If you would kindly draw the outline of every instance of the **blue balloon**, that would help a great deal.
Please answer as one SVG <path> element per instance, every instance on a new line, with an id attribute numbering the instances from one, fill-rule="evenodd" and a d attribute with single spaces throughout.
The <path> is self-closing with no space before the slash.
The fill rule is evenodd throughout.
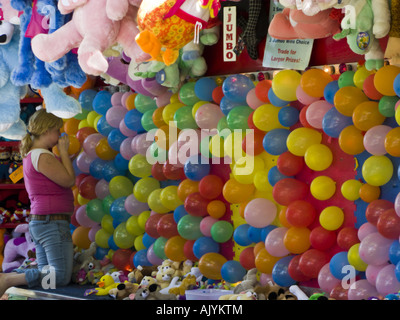
<path id="1" fill-rule="evenodd" d="M 268 98 L 271 104 L 277 107 L 283 107 L 288 105 L 289 103 L 289 101 L 282 100 L 276 96 L 271 87 L 268 92 Z"/>
<path id="2" fill-rule="evenodd" d="M 393 88 L 397 96 L 400 97 L 400 74 L 396 76 L 393 83 Z"/>
<path id="3" fill-rule="evenodd" d="M 218 86 L 213 78 L 204 77 L 197 80 L 195 85 L 194 88 L 195 95 L 201 100 L 206 101 L 211 101 L 213 100 L 212 95 L 213 90 Z"/>
<path id="4" fill-rule="evenodd" d="M 193 254 L 199 259 L 205 254 L 211 252 L 219 253 L 220 248 L 219 244 L 210 237 L 201 237 L 197 239 L 196 239 L 193 245 Z"/>
<path id="5" fill-rule="evenodd" d="M 221 268 L 221 275 L 223 280 L 230 283 L 235 283 L 239 281 L 242 281 L 247 272 L 245 268 L 237 261 L 233 260 L 232 260 L 225 262 Z"/>
<path id="6" fill-rule="evenodd" d="M 278 128 L 279 129 L 274 129 L 270 131 L 266 134 L 265 135 L 263 139 L 263 146 L 266 152 L 272 155 L 279 155 L 287 151 L 288 150 L 286 142 L 287 138 L 290 133 L 290 130 L 286 129 Z"/>
<path id="7" fill-rule="evenodd" d="M 399 281 L 400 283 L 400 263 L 399 261 L 396 265 L 395 270 L 395 274 L 397 281 Z"/>
<path id="8" fill-rule="evenodd" d="M 147 257 L 147 249 L 143 249 L 136 252 L 133 258 L 133 263 L 135 267 L 142 266 L 152 266 L 152 263 L 150 263 Z"/>
<path id="9" fill-rule="evenodd" d="M 231 75 L 227 77 L 224 81 L 222 86 L 222 90 L 225 96 L 229 99 L 236 102 L 240 102 L 246 104 L 246 98 L 249 91 L 255 87 L 253 83 L 247 76 L 239 74 Z"/>
<path id="10" fill-rule="evenodd" d="M 111 205 L 110 210 L 110 215 L 111 215 L 113 219 L 113 225 L 115 220 L 119 222 L 117 225 L 118 226 L 120 222 L 125 222 L 131 215 L 126 211 L 125 206 L 125 201 L 127 197 L 126 196 L 115 199 Z"/>
<path id="11" fill-rule="evenodd" d="M 145 131 L 142 125 L 141 120 L 143 114 L 141 113 L 136 109 L 131 109 L 133 110 L 129 110 L 125 115 L 124 119 L 126 127 L 131 130 L 138 132 L 136 133 L 141 133 L 145 132 Z"/>
<path id="12" fill-rule="evenodd" d="M 129 160 L 125 159 L 119 152 L 114 159 L 114 166 L 115 166 L 117 170 L 124 172 L 127 170 L 128 170 L 129 162 Z M 121 174 L 124 175 L 126 174 Z"/>
<path id="13" fill-rule="evenodd" d="M 210 173 L 210 165 L 208 159 L 206 159 L 200 155 L 197 155 L 189 157 L 184 166 L 184 172 L 187 178 L 188 178 L 195 181 L 199 181 Z"/>
<path id="14" fill-rule="evenodd" d="M 334 103 L 334 97 L 336 93 L 339 89 L 338 81 L 336 80 L 334 81 L 332 81 L 325 86 L 324 91 L 324 97 L 326 101 L 333 105 Z"/>
<path id="15" fill-rule="evenodd" d="M 100 118 L 97 123 L 97 129 L 99 133 L 106 137 L 109 135 L 109 134 L 114 128 L 108 124 L 108 123 L 105 116 L 104 116 Z"/>
<path id="16" fill-rule="evenodd" d="M 108 110 L 108 109 L 112 107 L 111 99 L 112 95 L 111 93 L 105 90 L 101 90 L 103 91 L 98 92 L 94 98 L 93 101 L 93 109 L 99 114 L 105 116 Z"/>
<path id="17" fill-rule="evenodd" d="M 102 172 L 103 174 L 103 178 L 108 182 L 110 182 L 112 178 L 113 178 L 116 176 L 122 176 L 125 174 L 125 170 L 120 170 L 115 166 L 114 161 L 107 161 L 103 168 Z"/>
<path id="18" fill-rule="evenodd" d="M 323 118 L 322 123 L 322 128 L 325 133 L 329 136 L 334 138 L 338 138 L 342 130 L 348 126 L 353 124 L 352 119 L 353 118 L 345 116 L 338 112 L 336 108 L 332 107 L 331 109 L 327 111 Z"/>
<path id="19" fill-rule="evenodd" d="M 279 171 L 277 166 L 273 166 L 268 172 L 268 182 L 269 182 L 271 186 L 273 186 L 279 181 L 285 178 L 288 178 L 288 176 L 284 175 Z"/>
<path id="20" fill-rule="evenodd" d="M 145 232 L 143 235 L 142 240 L 143 245 L 147 248 L 149 248 L 156 240 L 156 238 L 154 238 L 149 235 Z"/>
<path id="21" fill-rule="evenodd" d="M 261 236 L 262 228 L 256 228 L 252 226 L 250 226 L 248 230 L 248 237 L 252 242 L 257 243 L 261 241 Z"/>
<path id="22" fill-rule="evenodd" d="M 116 128 L 112 130 L 111 131 L 107 137 L 107 140 L 110 147 L 116 151 L 120 152 L 120 146 L 121 144 L 127 137 L 121 133 L 121 131 L 117 128 Z"/>
<path id="23" fill-rule="evenodd" d="M 296 108 L 289 106 L 285 106 L 287 107 L 282 107 L 282 108 L 278 113 L 278 120 L 282 126 L 289 127 L 295 125 L 299 120 L 299 112 Z"/>
<path id="24" fill-rule="evenodd" d="M 115 251 L 119 249 L 119 248 L 115 243 L 114 238 L 113 240 L 113 236 L 110 236 L 108 240 L 109 249 L 111 249 Z"/>
<path id="25" fill-rule="evenodd" d="M 391 262 L 391 263 L 395 265 L 396 264 L 399 262 L 400 262 L 400 244 L 398 240 L 394 240 L 392 244 L 389 249 L 389 259 Z"/>
<path id="26" fill-rule="evenodd" d="M 287 256 L 279 260 L 275 264 L 272 271 L 272 278 L 275 283 L 280 286 L 288 287 L 292 285 L 296 284 L 296 280 L 292 279 L 288 271 L 288 266 L 290 262 L 293 258 L 295 256 Z"/>
<path id="27" fill-rule="evenodd" d="M 94 178 L 99 179 L 99 180 L 103 178 L 103 168 L 107 162 L 106 160 L 103 160 L 99 158 L 95 158 L 91 163 L 89 167 L 89 172 Z"/>
<path id="28" fill-rule="evenodd" d="M 93 103 L 94 99 L 98 92 L 92 89 L 88 89 L 83 91 L 82 91 L 79 96 L 78 100 L 82 107 L 82 108 L 90 111 L 93 110 Z"/>
<path id="29" fill-rule="evenodd" d="M 97 245 L 96 251 L 94 257 L 95 259 L 100 261 L 103 260 L 104 257 L 108 254 L 109 248 L 102 248 L 98 246 Z"/>
<path id="30" fill-rule="evenodd" d="M 184 216 L 188 214 L 184 207 L 184 205 L 180 205 L 175 209 L 173 214 L 174 220 L 177 224 L 178 223 L 180 219 Z"/>
<path id="31" fill-rule="evenodd" d="M 277 228 L 277 226 L 271 225 L 267 226 L 263 228 L 262 227 L 261 234 L 261 241 L 264 242 L 265 242 L 265 240 L 269 233 L 270 232 L 276 228 Z"/>
<path id="32" fill-rule="evenodd" d="M 220 104 L 220 108 L 224 115 L 227 116 L 232 109 L 238 106 L 243 106 L 243 103 L 239 102 L 232 101 L 226 97 L 225 96 L 221 98 Z"/>
<path id="33" fill-rule="evenodd" d="M 329 263 L 329 268 L 332 275 L 336 278 L 340 280 L 341 280 L 347 275 L 349 270 L 346 268 L 351 265 L 350 264 L 348 260 L 348 255 L 347 251 L 343 251 L 336 254 L 332 257 Z M 356 275 L 360 272 L 353 268 L 355 272 Z"/>
<path id="34" fill-rule="evenodd" d="M 233 238 L 236 243 L 241 246 L 247 246 L 253 243 L 249 236 L 249 231 L 250 225 L 248 224 L 241 224 L 235 229 L 233 234 Z"/>

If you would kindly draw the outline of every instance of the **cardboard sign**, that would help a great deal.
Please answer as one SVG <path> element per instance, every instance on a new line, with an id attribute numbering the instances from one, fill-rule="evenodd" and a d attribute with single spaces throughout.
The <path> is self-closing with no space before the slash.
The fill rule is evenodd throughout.
<path id="1" fill-rule="evenodd" d="M 236 7 L 232 6 L 233 7 L 224 7 L 223 10 L 223 62 L 232 62 L 236 61 L 236 54 L 234 51 L 236 44 Z"/>
<path id="2" fill-rule="evenodd" d="M 23 178 L 23 167 L 21 164 L 21 166 L 10 174 L 9 177 L 14 184 L 16 183 Z"/>

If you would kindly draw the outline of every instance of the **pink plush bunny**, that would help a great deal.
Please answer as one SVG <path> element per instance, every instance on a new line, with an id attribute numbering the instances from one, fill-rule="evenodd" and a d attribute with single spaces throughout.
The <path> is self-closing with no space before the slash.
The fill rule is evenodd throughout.
<path id="1" fill-rule="evenodd" d="M 15 229 L 15 233 L 24 233 L 24 236 L 19 237 L 11 239 L 6 243 L 4 250 L 4 258 L 2 266 L 3 272 L 10 272 L 14 269 L 20 267 L 24 260 L 28 258 L 28 251 L 35 251 L 35 246 L 33 241 L 30 236 L 28 224 L 19 224 Z"/>
<path id="2" fill-rule="evenodd" d="M 81 67 L 84 72 L 91 75 L 99 75 L 106 72 L 108 68 L 108 63 L 106 59 L 103 55 L 103 52 L 114 44 L 119 43 L 123 48 L 126 55 L 133 59 L 139 59 L 143 58 L 143 53 L 137 45 L 134 39 L 139 32 L 135 19 L 139 8 L 131 5 L 125 10 L 127 1 L 105 0 L 64 0 L 58 2 L 58 8 L 62 14 L 67 14 L 73 12 L 72 20 L 56 31 L 50 34 L 42 34 L 35 36 L 32 40 L 32 49 L 35 55 L 41 60 L 48 62 L 54 61 L 62 57 L 72 49 L 78 47 L 78 60 Z M 111 20 L 107 14 L 107 10 L 111 12 L 113 8 L 122 8 L 117 16 L 119 18 L 126 12 L 125 16 L 119 20 Z M 120 2 L 125 7 L 119 7 Z"/>
<path id="3" fill-rule="evenodd" d="M 20 20 L 19 18 L 20 12 L 12 7 L 10 2 L 12 1 L 10 0 L 0 0 L 0 3 L 1 9 L 3 13 L 3 19 L 8 22 L 15 25 L 19 25 L 20 24 Z"/>

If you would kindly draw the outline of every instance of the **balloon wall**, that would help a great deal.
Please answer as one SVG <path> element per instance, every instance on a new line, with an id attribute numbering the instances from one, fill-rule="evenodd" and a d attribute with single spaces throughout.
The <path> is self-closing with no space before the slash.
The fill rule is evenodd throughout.
<path id="1" fill-rule="evenodd" d="M 128 252 L 130 267 L 160 264 L 164 259 L 197 261 L 201 272 L 208 278 L 233 283 L 241 280 L 248 270 L 255 267 L 263 276 L 284 287 L 299 283 L 319 287 L 335 299 L 358 299 L 400 291 L 400 183 L 399 179 L 400 163 L 400 68 L 388 65 L 373 73 L 361 66 L 355 71 L 346 71 L 338 75 L 331 75 L 317 68 L 300 73 L 292 70 L 282 70 L 271 80 L 252 81 L 244 75 L 231 75 L 225 78 L 203 78 L 184 84 L 175 95 L 168 92 L 154 98 L 139 93 L 86 90 L 80 94 L 79 100 L 85 112 L 65 122 L 65 132 L 74 137 L 71 146 L 82 150 L 74 161 L 77 177 L 73 238 L 76 245 L 86 248 L 94 241 L 103 255 L 109 252 Z M 358 284 L 344 288 L 342 281 Z"/>

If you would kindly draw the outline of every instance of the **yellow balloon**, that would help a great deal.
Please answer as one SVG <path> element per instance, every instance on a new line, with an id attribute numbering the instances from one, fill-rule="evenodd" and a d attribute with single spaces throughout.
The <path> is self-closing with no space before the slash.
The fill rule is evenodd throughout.
<path id="1" fill-rule="evenodd" d="M 102 116 L 95 111 L 90 111 L 87 116 L 87 122 L 90 127 L 94 127 L 95 121 L 95 120 L 99 115 Z"/>
<path id="2" fill-rule="evenodd" d="M 78 201 L 79 205 L 84 205 L 88 203 L 91 200 L 83 197 L 78 193 L 77 198 L 77 203 Z"/>
<path id="3" fill-rule="evenodd" d="M 145 245 L 143 243 L 143 234 L 142 234 L 138 236 L 137 236 L 134 241 L 134 246 L 137 251 L 141 250 L 146 249 Z"/>
<path id="4" fill-rule="evenodd" d="M 235 131 L 229 134 L 224 140 L 224 150 L 225 154 L 235 161 L 236 160 L 241 158 L 245 156 L 246 154 L 243 149 L 242 147 L 242 143 L 244 136 L 244 135 L 240 129 L 240 132 Z"/>
<path id="5" fill-rule="evenodd" d="M 147 220 L 150 216 L 151 215 L 151 211 L 146 210 L 148 211 L 143 211 L 143 212 L 139 214 L 138 218 L 138 222 L 139 226 L 143 229 L 145 229 L 145 225 Z"/>
<path id="6" fill-rule="evenodd" d="M 314 129 L 303 127 L 299 128 L 295 128 L 288 136 L 286 141 L 288 150 L 292 153 L 297 156 L 304 156 L 307 149 L 311 146 L 315 144 L 320 144 L 322 139 L 321 133 Z"/>
<path id="7" fill-rule="evenodd" d="M 141 179 L 136 182 L 133 188 L 133 193 L 135 197 L 138 201 L 145 202 L 147 202 L 149 196 L 151 192 L 155 190 L 160 188 L 160 182 L 154 178 L 150 177 L 146 177 Z"/>
<path id="8" fill-rule="evenodd" d="M 163 109 L 162 113 L 162 117 L 164 121 L 167 125 L 171 125 L 176 126 L 173 124 L 175 112 L 182 107 L 186 105 L 180 102 L 176 102 L 174 103 L 169 104 Z"/>
<path id="9" fill-rule="evenodd" d="M 110 233 L 104 230 L 105 229 L 101 229 L 97 231 L 95 235 L 95 242 L 97 245 L 98 246 L 102 248 L 109 248 L 108 241 L 110 237 L 111 237 L 113 233 Z"/>
<path id="10" fill-rule="evenodd" d="M 273 77 L 272 84 L 272 89 L 276 96 L 280 99 L 286 101 L 293 101 L 297 100 L 296 91 L 300 83 L 301 78 L 301 74 L 294 70 L 282 70 Z"/>
<path id="11" fill-rule="evenodd" d="M 220 158 L 224 157 L 225 152 L 224 149 L 224 139 L 217 134 L 213 136 L 212 136 L 209 142 L 209 149 L 211 154 L 216 157 L 220 157 Z"/>
<path id="12" fill-rule="evenodd" d="M 344 182 L 341 187 L 341 192 L 344 198 L 350 201 L 354 201 L 358 199 L 359 199 L 359 191 L 363 183 L 359 181 L 354 179 L 351 179 Z"/>
<path id="13" fill-rule="evenodd" d="M 176 103 L 180 102 L 179 97 L 179 92 L 177 92 L 173 94 L 170 99 L 170 103 L 173 104 L 171 103 Z"/>
<path id="14" fill-rule="evenodd" d="M 395 119 L 398 125 L 400 126 L 400 108 L 398 107 L 395 112 Z"/>
<path id="15" fill-rule="evenodd" d="M 360 257 L 359 252 L 360 243 L 356 243 L 358 244 L 355 244 L 349 249 L 348 254 L 348 260 L 349 262 L 356 270 L 361 271 L 365 271 L 368 265 L 368 264 L 363 261 Z"/>
<path id="16" fill-rule="evenodd" d="M 314 144 L 307 148 L 304 157 L 305 162 L 307 166 L 311 169 L 315 171 L 322 171 L 328 169 L 332 163 L 333 159 L 333 154 L 329 147 L 323 144 Z"/>
<path id="17" fill-rule="evenodd" d="M 136 154 L 129 160 L 128 167 L 130 173 L 136 177 L 142 178 L 150 176 L 151 174 L 152 165 L 147 161 L 146 156 L 145 156 L 141 154 Z"/>
<path id="18" fill-rule="evenodd" d="M 259 129 L 263 131 L 270 131 L 277 128 L 284 128 L 280 123 L 278 118 L 278 114 L 281 108 L 275 106 L 271 104 L 264 104 L 266 105 L 262 105 L 255 110 L 253 114 L 253 121 L 255 126 Z"/>
<path id="19" fill-rule="evenodd" d="M 155 211 L 156 213 L 160 213 L 160 214 L 169 212 L 171 210 L 167 208 L 161 203 L 161 201 L 160 196 L 162 191 L 161 187 L 160 189 L 153 190 L 148 197 L 148 204 L 151 210 Z"/>
<path id="20" fill-rule="evenodd" d="M 132 235 L 136 236 L 140 235 L 144 233 L 145 229 L 141 228 L 138 223 L 138 216 L 132 216 L 128 218 L 126 222 L 126 230 Z"/>
<path id="21" fill-rule="evenodd" d="M 330 177 L 324 176 L 321 176 L 317 177 L 311 182 L 310 187 L 310 191 L 314 198 L 318 199 L 319 200 L 325 200 L 329 199 L 335 194 L 336 190 L 336 182 L 332 179 Z"/>
<path id="22" fill-rule="evenodd" d="M 90 127 L 89 123 L 88 123 L 87 119 L 84 119 L 80 121 L 78 125 L 78 129 L 80 129 L 86 127 Z"/>
<path id="23" fill-rule="evenodd" d="M 203 105 L 207 103 L 210 103 L 206 101 L 200 101 L 196 102 L 193 106 L 192 111 L 192 115 L 194 119 L 196 114 L 196 113 L 199 108 Z"/>
<path id="24" fill-rule="evenodd" d="M 111 234 L 112 234 L 114 230 L 113 223 L 113 219 L 111 215 L 109 214 L 105 214 L 107 215 L 104 215 L 101 221 L 101 227 L 107 232 Z"/>
<path id="25" fill-rule="evenodd" d="M 260 170 L 255 173 L 253 179 L 253 183 L 257 190 L 262 191 L 272 191 L 272 187 L 269 182 L 268 177 L 268 171 L 264 170 Z"/>
<path id="26" fill-rule="evenodd" d="M 177 192 L 178 186 L 170 185 L 172 186 L 168 186 L 163 189 L 160 195 L 160 200 L 162 205 L 171 210 L 175 210 L 178 206 L 183 205 L 183 203 L 178 196 Z"/>
<path id="27" fill-rule="evenodd" d="M 389 182 L 393 175 L 394 167 L 393 169 L 393 164 L 391 160 L 385 156 L 371 156 L 363 162 L 362 170 L 362 174 L 365 181 L 369 184 L 373 186 L 381 186 Z"/>
<path id="28" fill-rule="evenodd" d="M 99 121 L 102 117 L 102 115 L 100 115 L 96 117 L 94 123 L 94 128 L 98 133 L 98 123 Z"/>
<path id="29" fill-rule="evenodd" d="M 234 164 L 232 172 L 234 177 L 237 182 L 244 184 L 252 184 L 253 182 L 255 173 L 259 171 L 264 169 L 264 162 L 261 158 L 257 157 L 246 156 L 241 158 Z"/>
<path id="30" fill-rule="evenodd" d="M 319 218 L 319 221 L 321 225 L 324 229 L 329 230 L 331 231 L 336 230 L 343 224 L 344 220 L 344 214 L 342 209 L 336 206 L 330 206 L 322 210 L 322 211 Z"/>
<path id="31" fill-rule="evenodd" d="M 387 96 L 396 96 L 396 94 L 394 90 L 393 85 L 394 80 L 396 77 L 400 72 L 400 67 L 393 65 L 386 65 L 378 70 L 375 75 L 374 78 L 374 85 L 377 91 L 381 93 L 382 95 Z"/>
<path id="32" fill-rule="evenodd" d="M 366 78 L 373 73 L 373 72 L 366 69 L 364 65 L 355 72 L 355 73 L 353 77 L 353 81 L 356 87 L 360 89 L 363 89 L 363 84 Z"/>

